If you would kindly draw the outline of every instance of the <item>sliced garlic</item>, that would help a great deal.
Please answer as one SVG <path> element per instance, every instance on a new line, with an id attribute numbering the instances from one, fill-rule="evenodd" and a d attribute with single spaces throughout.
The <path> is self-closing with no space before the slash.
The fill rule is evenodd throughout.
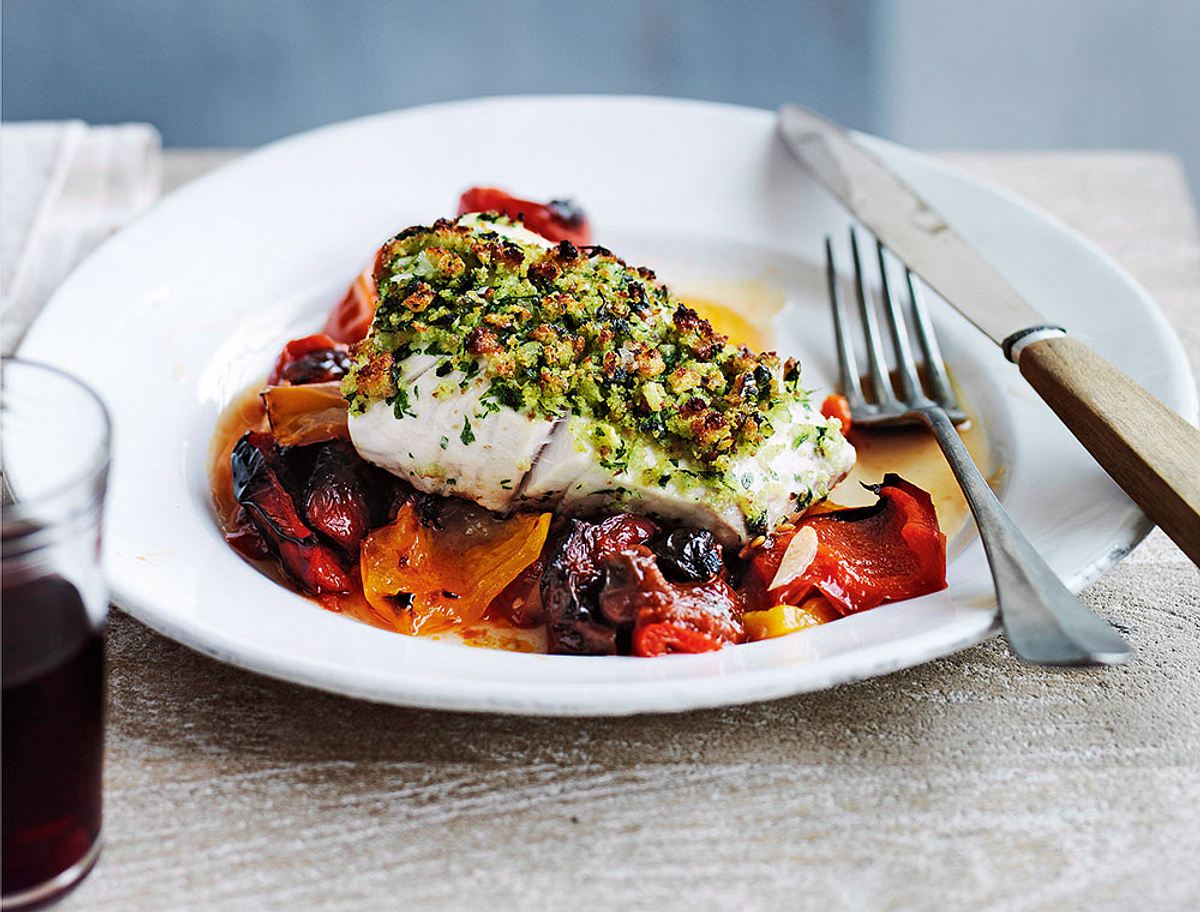
<path id="1" fill-rule="evenodd" d="M 818 547 L 817 534 L 811 526 L 802 526 L 793 537 L 784 554 L 779 567 L 767 591 L 771 592 L 787 585 L 806 571 L 816 556 Z"/>

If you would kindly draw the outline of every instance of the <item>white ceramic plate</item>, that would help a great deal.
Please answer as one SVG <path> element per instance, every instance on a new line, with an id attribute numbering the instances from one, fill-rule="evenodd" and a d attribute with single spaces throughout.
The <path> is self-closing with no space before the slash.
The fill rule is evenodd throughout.
<path id="1" fill-rule="evenodd" d="M 819 263 L 823 235 L 844 236 L 846 217 L 791 160 L 774 137 L 772 113 L 713 104 L 642 98 L 558 97 L 497 99 L 433 106 L 351 121 L 275 143 L 184 188 L 101 247 L 60 289 L 22 346 L 22 354 L 64 367 L 91 382 L 113 411 L 116 443 L 107 532 L 108 559 L 115 602 L 165 635 L 227 662 L 293 681 L 376 700 L 427 707 L 546 714 L 610 714 L 682 710 L 783 696 L 908 667 L 981 641 L 995 630 L 990 578 L 977 541 L 951 560 L 948 592 L 881 608 L 791 636 L 697 656 L 604 659 L 518 654 L 408 638 L 336 616 L 268 580 L 227 548 L 214 519 L 203 463 L 216 415 L 235 393 L 262 373 L 284 340 L 318 328 L 325 312 L 380 241 L 403 227 L 451 213 L 461 190 L 472 184 L 496 184 L 537 199 L 570 194 L 587 207 L 598 241 L 683 288 L 752 279 L 782 290 L 789 305 L 777 322 L 780 349 L 802 355 L 808 385 L 828 387 L 832 372 L 830 334 Z M 1051 320 L 1065 324 L 1182 414 L 1196 415 L 1194 386 L 1182 350 L 1155 305 L 1124 271 L 1058 222 L 923 155 L 871 138 L 861 138 L 924 194 Z M 1004 466 L 1004 501 L 1056 570 L 1077 590 L 1126 553 L 1148 529 L 1143 517 L 1050 414 L 997 349 L 938 301 L 933 312 L 956 378 L 985 418 L 994 451 Z"/>

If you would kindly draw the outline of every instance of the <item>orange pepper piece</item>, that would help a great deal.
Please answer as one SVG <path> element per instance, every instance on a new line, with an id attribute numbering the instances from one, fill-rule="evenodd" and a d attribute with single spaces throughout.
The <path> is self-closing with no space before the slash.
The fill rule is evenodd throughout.
<path id="1" fill-rule="evenodd" d="M 412 502 L 402 506 L 394 522 L 371 532 L 362 542 L 360 561 L 365 598 L 377 612 L 396 615 L 398 630 L 411 635 L 438 632 L 478 621 L 496 596 L 540 555 L 549 529 L 551 514 L 523 514 L 486 524 L 465 541 L 422 525 Z"/>

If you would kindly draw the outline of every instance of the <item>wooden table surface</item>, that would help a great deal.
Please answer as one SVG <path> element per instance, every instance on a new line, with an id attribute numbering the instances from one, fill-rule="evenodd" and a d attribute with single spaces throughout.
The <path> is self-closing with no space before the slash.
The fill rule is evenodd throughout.
<path id="1" fill-rule="evenodd" d="M 114 611 L 110 631 L 110 707 L 106 780 L 106 844 L 100 865 L 60 909 L 123 912 L 186 909 L 760 909 L 1198 909 L 1200 901 L 1200 573 L 1157 531 L 1140 548 L 1085 592 L 1085 600 L 1128 632 L 1139 658 L 1125 667 L 1095 672 L 1056 672 L 1023 667 L 995 639 L 947 659 L 864 683 L 760 705 L 668 717 L 550 720 L 415 711 L 358 702 L 255 676 L 193 653 Z M 1186 183 L 1173 158 L 1145 153 L 993 153 L 946 155 L 951 162 L 1033 199 L 1092 238 L 1144 282 L 1183 337 L 1194 367 L 1200 359 L 1200 241 Z M 166 159 L 168 187 L 227 160 L 231 153 L 170 152 Z"/>

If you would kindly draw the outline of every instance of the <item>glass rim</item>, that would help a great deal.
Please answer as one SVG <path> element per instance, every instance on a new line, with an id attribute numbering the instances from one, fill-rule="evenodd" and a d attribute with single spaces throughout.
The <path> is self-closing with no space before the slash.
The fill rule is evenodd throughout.
<path id="1" fill-rule="evenodd" d="M 16 499 L 3 505 L 3 513 L 19 512 L 51 502 L 86 484 L 105 472 L 111 463 L 112 421 L 111 414 L 106 404 L 96 391 L 82 379 L 66 370 L 44 362 L 15 355 L 0 356 L 0 380 L 10 365 L 44 372 L 65 381 L 80 392 L 96 406 L 100 421 L 100 435 L 92 455 L 80 469 L 66 476 L 63 480 L 48 486 L 31 498 Z M 14 518 L 6 515 L 0 519 L 0 525 L 6 525 Z M 5 478 L 5 486 L 13 493 L 9 481 Z"/>

